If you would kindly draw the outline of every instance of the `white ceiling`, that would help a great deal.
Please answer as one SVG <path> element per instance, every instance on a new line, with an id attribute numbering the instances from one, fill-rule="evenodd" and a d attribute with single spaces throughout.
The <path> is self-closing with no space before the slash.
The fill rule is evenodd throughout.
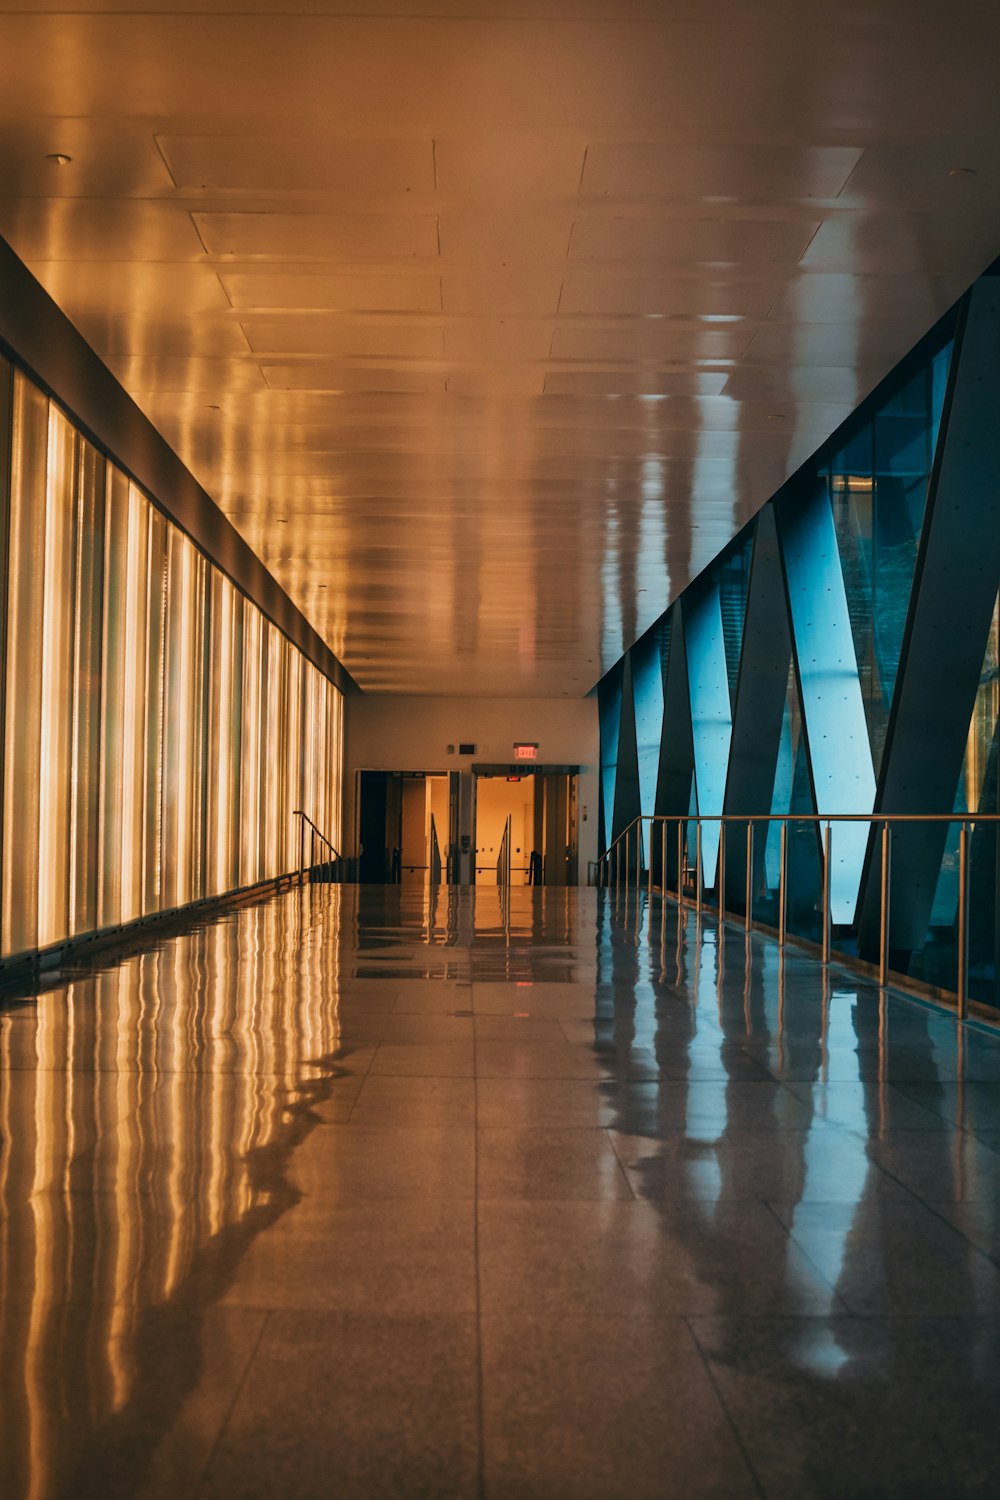
<path id="1" fill-rule="evenodd" d="M 69 314 L 366 690 L 494 695 L 583 693 L 1000 251 L 1000 6 L 924 0 L 385 0 L 385 4 L 262 0 L 35 4 L 0 0 L 0 231 Z"/>

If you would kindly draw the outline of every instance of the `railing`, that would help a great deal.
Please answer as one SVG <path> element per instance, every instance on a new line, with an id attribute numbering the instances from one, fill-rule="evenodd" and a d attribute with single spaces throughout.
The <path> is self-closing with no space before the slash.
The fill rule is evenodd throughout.
<path id="1" fill-rule="evenodd" d="M 441 883 L 442 865 L 440 846 L 436 829 L 434 814 L 430 814 L 429 849 L 429 872 L 431 884 L 436 885 Z"/>
<path id="2" fill-rule="evenodd" d="M 509 888 L 511 884 L 511 853 L 512 831 L 512 818 L 508 814 L 501 843 L 497 864 L 497 885 Z"/>
<path id="3" fill-rule="evenodd" d="M 300 819 L 299 858 L 299 875 L 300 883 L 305 883 L 306 871 L 314 868 L 319 862 L 316 857 L 317 842 L 328 851 L 335 862 L 340 860 L 339 851 L 314 822 L 303 810 L 295 809 L 292 816 Z M 310 848 L 310 857 L 307 864 L 305 857 L 307 827 L 309 832 Z"/>
<path id="4" fill-rule="evenodd" d="M 860 853 L 855 834 L 852 860 L 860 865 L 855 883 L 856 909 L 851 922 L 838 924 L 853 943 L 867 897 L 861 869 L 878 882 L 878 978 L 882 988 L 889 982 L 892 927 L 892 850 L 894 829 L 908 825 L 958 825 L 957 867 L 955 984 L 934 987 L 954 995 L 960 1018 L 969 1015 L 971 836 L 976 828 L 994 830 L 993 869 L 999 870 L 1000 814 L 838 814 L 690 815 L 644 816 L 634 819 L 597 861 L 597 884 L 618 892 L 642 889 L 644 873 L 648 897 L 654 892 L 654 865 L 659 865 L 661 893 L 699 910 L 712 904 L 720 919 L 739 918 L 748 932 L 755 928 L 777 933 L 780 948 L 804 935 L 789 933 L 789 827 L 814 826 L 820 867 L 817 912 L 819 919 L 819 947 L 824 965 L 830 964 L 833 947 L 832 856 L 838 825 L 867 825 L 866 846 Z M 735 903 L 727 900 L 726 857 L 734 829 L 743 831 L 738 860 L 744 864 L 745 883 Z M 1000 954 L 1000 888 L 993 893 L 994 975 Z M 767 886 L 764 862 L 774 854 L 772 828 L 778 826 L 777 887 Z M 706 826 L 719 838 L 713 878 L 705 879 L 711 865 L 704 852 Z M 773 920 L 766 923 L 755 920 L 760 875 L 764 875 L 765 903 Z M 764 855 L 755 857 L 755 830 L 762 825 L 768 829 Z M 643 825 L 649 824 L 649 849 L 643 870 Z M 903 985 L 915 982 L 912 974 L 894 971 L 894 980 Z M 837 962 L 857 960 L 854 952 L 839 948 Z M 947 829 L 942 842 L 942 868 L 947 861 Z M 878 829 L 877 842 L 871 849 L 871 829 Z"/>

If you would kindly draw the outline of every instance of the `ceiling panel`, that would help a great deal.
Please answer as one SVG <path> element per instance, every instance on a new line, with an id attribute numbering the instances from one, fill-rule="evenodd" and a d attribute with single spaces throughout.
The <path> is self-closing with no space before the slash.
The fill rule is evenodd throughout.
<path id="1" fill-rule="evenodd" d="M 194 261 L 202 255 L 202 246 L 188 211 L 173 203 L 131 199 L 56 198 L 14 196 L 0 198 L 0 233 L 26 262 L 77 261 L 151 262 Z"/>
<path id="2" fill-rule="evenodd" d="M 209 255 L 225 256 L 254 256 L 317 260 L 393 259 L 400 257 L 435 257 L 438 253 L 438 224 L 434 215 L 300 213 L 253 211 L 195 211 L 191 216 Z"/>
<path id="3" fill-rule="evenodd" d="M 248 310 L 328 311 L 385 313 L 400 312 L 434 312 L 442 309 L 441 277 L 426 274 L 396 275 L 383 273 L 297 272 L 272 268 L 253 272 L 222 270 L 219 274 L 220 283 L 233 307 Z"/>
<path id="4" fill-rule="evenodd" d="M 574 225 L 569 258 L 574 262 L 591 260 L 645 262 L 730 262 L 739 267 L 797 263 L 819 228 L 819 221 L 806 221 L 626 216 L 579 217 Z"/>
<path id="5" fill-rule="evenodd" d="M 759 0 L 530 0 L 216 1 L 209 7 L 172 0 L 10 0 L 0 12 L 0 227 L 368 690 L 554 694 L 587 689 L 1000 250 L 1000 8 L 976 4 L 974 26 L 931 0 Z"/>
<path id="6" fill-rule="evenodd" d="M 619 198 L 655 196 L 685 201 L 752 200 L 769 201 L 800 198 L 834 198 L 843 190 L 863 153 L 858 147 L 791 145 L 711 145 L 694 142 L 684 144 L 640 142 L 630 143 L 597 142 L 589 144 L 581 189 L 583 195 L 601 195 Z"/>
<path id="7" fill-rule="evenodd" d="M 632 361 L 659 360 L 695 363 L 711 360 L 737 359 L 746 349 L 752 333 L 742 324 L 720 327 L 698 324 L 683 326 L 664 320 L 649 321 L 642 320 L 610 324 L 560 324 L 553 339 L 551 352 L 553 360 L 606 361 L 611 360 Z"/>
<path id="8" fill-rule="evenodd" d="M 320 133 L 291 136 L 158 136 L 157 141 L 175 185 L 180 188 L 205 188 L 228 191 L 282 192 L 401 193 L 435 189 L 434 149 L 432 140 L 379 140 L 331 139 Z"/>
<path id="9" fill-rule="evenodd" d="M 384 318 L 344 318 L 326 315 L 293 315 L 244 317 L 242 324 L 249 346 L 255 353 L 322 354 L 376 358 L 427 359 L 440 358 L 443 352 L 442 330 L 439 325 L 424 323 L 396 323 Z"/>
<path id="10" fill-rule="evenodd" d="M 274 390 L 325 392 L 357 391 L 425 394 L 445 391 L 445 377 L 442 371 L 409 370 L 404 368 L 370 365 L 363 368 L 321 361 L 311 361 L 295 364 L 262 363 L 262 369 L 267 385 Z"/>
<path id="11" fill-rule="evenodd" d="M 664 278 L 624 279 L 606 270 L 582 271 L 575 268 L 564 277 L 559 309 L 564 314 L 635 315 L 656 314 L 667 317 L 700 317 L 710 322 L 741 318 L 765 318 L 785 283 L 776 278 L 742 283 L 722 278 L 717 271 Z"/>

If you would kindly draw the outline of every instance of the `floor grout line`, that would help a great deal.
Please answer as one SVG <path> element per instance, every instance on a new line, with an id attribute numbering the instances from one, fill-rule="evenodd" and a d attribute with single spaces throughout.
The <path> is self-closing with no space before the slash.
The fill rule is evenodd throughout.
<path id="1" fill-rule="evenodd" d="M 766 1500 L 766 1490 L 747 1449 L 738 1426 L 729 1408 L 704 1349 L 687 1315 L 682 1315 L 682 1320 L 688 1331 L 723 1414 L 730 1428 L 758 1494 L 761 1500 Z"/>
<path id="2" fill-rule="evenodd" d="M 195 1496 L 200 1493 L 210 1473 L 255 1360 L 272 1315 L 272 1309 L 267 1309 L 264 1314 L 258 1334 L 231 1399 L 205 1462 L 202 1467 L 195 1485 Z"/>

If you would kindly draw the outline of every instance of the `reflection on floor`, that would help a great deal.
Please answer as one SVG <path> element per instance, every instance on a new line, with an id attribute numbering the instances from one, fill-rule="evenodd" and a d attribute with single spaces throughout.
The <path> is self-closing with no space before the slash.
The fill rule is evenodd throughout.
<path id="1" fill-rule="evenodd" d="M 446 891 L 318 886 L 248 908 L 0 1012 L 0 1491 L 6 1499 L 93 1496 L 500 1497 L 995 1496 L 1000 1472 L 1000 1041 L 793 953 L 780 965 L 773 944 L 662 906 L 591 891 Z"/>

